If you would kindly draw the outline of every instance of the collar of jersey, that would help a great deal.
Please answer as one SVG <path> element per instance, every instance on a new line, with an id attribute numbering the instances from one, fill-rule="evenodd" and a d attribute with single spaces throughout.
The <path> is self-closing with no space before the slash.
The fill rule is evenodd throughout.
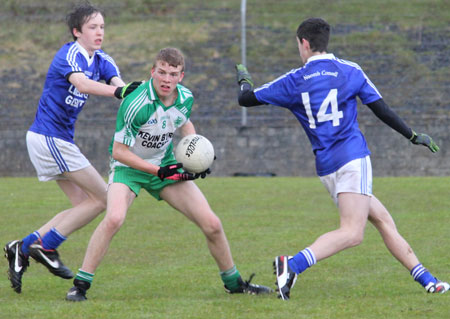
<path id="1" fill-rule="evenodd" d="M 88 63 L 88 65 L 92 65 L 91 64 L 94 59 L 95 53 L 96 55 L 97 50 L 95 51 L 92 57 L 90 57 L 87 51 L 82 45 L 77 42 L 79 41 L 76 41 L 74 42 L 77 47 L 79 51 L 85 58 Z"/>
<path id="2" fill-rule="evenodd" d="M 329 59 L 328 60 L 336 59 L 335 58 L 334 54 L 330 53 L 328 53 L 324 54 L 316 55 L 312 56 L 308 59 L 306 64 L 313 61 Z"/>
<path id="3" fill-rule="evenodd" d="M 177 84 L 177 90 L 178 92 L 177 97 L 173 104 L 169 106 L 165 106 L 163 102 L 161 101 L 156 92 L 156 91 L 153 86 L 153 78 L 151 78 L 148 82 L 148 93 L 149 99 L 153 101 L 157 101 L 159 105 L 161 105 L 165 111 L 166 110 L 170 108 L 179 104 L 180 100 L 180 94 L 179 87 Z"/>

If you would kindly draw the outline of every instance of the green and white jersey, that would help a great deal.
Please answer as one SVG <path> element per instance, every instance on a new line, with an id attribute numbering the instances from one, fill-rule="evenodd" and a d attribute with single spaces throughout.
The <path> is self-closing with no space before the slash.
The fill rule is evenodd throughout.
<path id="1" fill-rule="evenodd" d="M 109 151 L 112 155 L 112 149 L 113 141 L 115 141 L 129 146 L 131 151 L 143 159 L 155 165 L 159 165 L 166 159 L 172 157 L 173 145 L 172 141 L 175 130 L 184 125 L 189 119 L 193 103 L 193 96 L 191 91 L 179 84 L 177 85 L 178 97 L 173 105 L 166 107 L 159 99 L 153 87 L 153 80 L 148 81 L 140 86 L 123 100 L 117 114 L 116 129 Z M 112 159 L 111 165 L 111 169 L 117 166 L 128 166 Z"/>

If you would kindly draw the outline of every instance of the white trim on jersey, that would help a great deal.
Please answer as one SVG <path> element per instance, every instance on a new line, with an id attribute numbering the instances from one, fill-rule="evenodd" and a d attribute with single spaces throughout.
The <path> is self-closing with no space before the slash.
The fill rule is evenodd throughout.
<path id="1" fill-rule="evenodd" d="M 66 56 L 66 60 L 71 67 L 72 68 L 72 72 L 83 72 L 83 71 L 76 61 L 76 57 L 79 51 L 78 45 L 76 45 L 76 41 L 70 48 L 68 51 Z"/>
<path id="2" fill-rule="evenodd" d="M 180 95 L 180 103 L 184 103 L 188 98 L 193 97 L 193 96 L 192 92 L 188 89 L 184 87 L 178 86 L 178 91 Z"/>
<path id="3" fill-rule="evenodd" d="M 86 49 L 79 43 L 76 40 L 75 44 L 77 45 L 79 52 L 80 53 L 81 53 L 86 60 L 88 64 L 88 66 L 89 68 L 94 61 L 94 57 L 95 53 L 93 56 L 90 56 Z"/>
<path id="4" fill-rule="evenodd" d="M 150 95 L 150 99 L 153 101 L 157 99 L 156 98 L 152 83 L 153 83 L 153 79 L 150 79 L 150 81 L 148 83 Z"/>
<path id="5" fill-rule="evenodd" d="M 107 54 L 98 50 L 96 51 L 95 51 L 98 55 L 102 57 L 107 61 L 115 68 L 118 75 L 119 78 L 120 76 L 120 72 L 118 67 L 115 62 L 113 58 Z"/>
<path id="6" fill-rule="evenodd" d="M 315 55 L 310 57 L 305 64 L 305 65 L 309 63 L 310 62 L 320 60 L 326 60 L 324 59 L 331 60 L 336 60 L 336 57 L 331 53 L 325 53 L 327 54 L 323 54 Z"/>
<path id="7" fill-rule="evenodd" d="M 356 63 L 350 61 L 337 58 L 336 57 L 336 61 L 343 64 L 348 65 L 357 69 L 361 71 L 367 82 L 377 93 L 381 98 L 382 96 L 378 90 L 372 82 L 367 76 L 360 66 Z"/>
<path id="8" fill-rule="evenodd" d="M 131 124 L 137 114 L 141 108 L 145 105 L 143 102 L 146 98 L 147 93 L 144 89 L 128 106 L 124 116 L 124 119 L 127 124 Z"/>
<path id="9" fill-rule="evenodd" d="M 265 84 L 258 88 L 254 90 L 254 94 L 255 93 L 260 90 L 270 87 L 273 84 L 286 77 L 288 75 L 297 72 L 297 71 L 302 69 L 304 67 L 300 67 L 302 68 L 293 69 L 290 71 L 280 76 L 274 80 Z"/>
<path id="10" fill-rule="evenodd" d="M 124 128 L 124 132 L 131 132 L 131 127 L 134 119 L 140 110 L 146 105 L 144 102 L 147 98 L 146 90 L 143 90 L 129 105 L 124 115 L 124 119 L 125 123 Z M 133 137 L 129 137 L 129 135 L 125 134 L 123 138 L 123 143 L 129 146 L 133 146 L 134 144 L 135 138 Z"/>

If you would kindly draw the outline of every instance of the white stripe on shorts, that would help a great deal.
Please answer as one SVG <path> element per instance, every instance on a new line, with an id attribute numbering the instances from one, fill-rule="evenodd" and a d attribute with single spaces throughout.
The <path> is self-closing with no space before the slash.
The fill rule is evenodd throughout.
<path id="1" fill-rule="evenodd" d="M 30 131 L 28 131 L 26 138 L 27 146 L 30 159 L 35 168 L 40 181 L 46 181 L 58 179 L 63 179 L 62 173 L 76 171 L 87 167 L 91 165 L 85 156 L 81 152 L 79 148 L 74 144 L 55 137 L 47 136 Z"/>

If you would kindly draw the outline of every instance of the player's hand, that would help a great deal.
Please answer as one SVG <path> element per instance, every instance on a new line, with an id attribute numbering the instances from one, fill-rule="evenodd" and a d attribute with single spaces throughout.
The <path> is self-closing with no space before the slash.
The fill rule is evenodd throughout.
<path id="1" fill-rule="evenodd" d="M 413 135 L 410 139 L 412 143 L 417 145 L 420 144 L 425 146 L 429 148 L 431 152 L 436 153 L 440 149 L 436 143 L 435 143 L 431 137 L 426 134 L 422 133 L 417 133 L 413 131 Z"/>
<path id="2" fill-rule="evenodd" d="M 189 180 L 193 180 L 196 178 L 193 174 L 185 172 L 182 173 L 178 172 L 178 169 L 182 168 L 184 164 L 180 163 L 175 163 L 177 164 L 173 164 L 165 166 L 160 167 L 160 168 L 157 173 L 158 177 L 163 181 L 165 179 L 175 180 L 178 181 Z"/>
<path id="3" fill-rule="evenodd" d="M 207 175 L 211 173 L 211 171 L 209 168 L 203 172 L 199 173 L 197 173 L 194 175 L 195 179 L 201 178 L 204 179 Z"/>
<path id="4" fill-rule="evenodd" d="M 195 174 L 195 179 L 201 178 L 204 179 L 207 175 L 211 173 L 211 171 L 209 167 L 208 169 L 202 172 L 198 173 Z M 214 156 L 214 160 L 216 160 L 216 156 Z"/>
<path id="5" fill-rule="evenodd" d="M 144 82 L 140 81 L 133 81 L 135 82 L 131 82 L 126 85 L 122 87 L 117 87 L 114 93 L 115 97 L 119 99 L 122 99 L 129 95 L 131 93 Z"/>
<path id="6" fill-rule="evenodd" d="M 242 64 L 236 64 L 235 69 L 236 67 L 237 75 L 237 82 L 240 86 L 243 82 L 247 82 L 251 87 L 252 90 L 254 85 L 254 84 L 252 79 L 246 67 Z"/>
<path id="7" fill-rule="evenodd" d="M 165 166 L 161 166 L 158 171 L 157 174 L 157 175 L 161 180 L 161 181 L 167 178 L 176 174 L 179 174 L 178 169 L 182 168 L 184 164 L 180 163 L 175 163 L 177 164 L 173 164 Z"/>
<path id="8" fill-rule="evenodd" d="M 184 173 L 178 173 L 166 178 L 167 179 L 179 181 L 195 180 L 197 178 L 194 174 L 186 172 L 182 172 Z"/>

